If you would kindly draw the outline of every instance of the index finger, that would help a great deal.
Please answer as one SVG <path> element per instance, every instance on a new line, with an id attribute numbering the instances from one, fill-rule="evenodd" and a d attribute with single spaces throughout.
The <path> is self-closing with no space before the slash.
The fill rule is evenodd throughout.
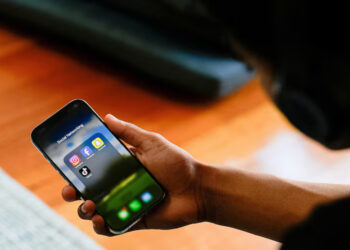
<path id="1" fill-rule="evenodd" d="M 77 193 L 75 189 L 71 186 L 68 185 L 66 186 L 62 189 L 62 196 L 65 201 L 70 202 L 75 201 L 79 199 L 77 196 Z"/>

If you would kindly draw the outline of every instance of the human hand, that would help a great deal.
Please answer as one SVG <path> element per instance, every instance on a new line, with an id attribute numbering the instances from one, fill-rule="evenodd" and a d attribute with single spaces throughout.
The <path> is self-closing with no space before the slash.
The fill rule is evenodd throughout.
<path id="1" fill-rule="evenodd" d="M 120 120 L 111 115 L 105 116 L 105 123 L 116 136 L 130 145 L 129 149 L 134 152 L 136 156 L 141 162 L 163 186 L 169 192 L 166 198 L 160 205 L 154 209 L 132 228 L 132 230 L 141 229 L 170 229 L 187 225 L 200 221 L 199 214 L 201 203 L 198 193 L 199 188 L 197 178 L 196 179 L 198 162 L 188 153 L 182 149 L 166 140 L 165 138 L 158 134 L 146 131 L 132 124 Z M 92 220 L 94 230 L 99 234 L 112 236 L 105 224 L 104 219 L 95 212 L 96 205 L 92 201 L 88 200 L 81 204 L 78 209 L 78 215 L 83 219 Z M 71 186 L 65 186 L 62 191 L 62 196 L 68 202 L 77 200 L 77 191 Z"/>

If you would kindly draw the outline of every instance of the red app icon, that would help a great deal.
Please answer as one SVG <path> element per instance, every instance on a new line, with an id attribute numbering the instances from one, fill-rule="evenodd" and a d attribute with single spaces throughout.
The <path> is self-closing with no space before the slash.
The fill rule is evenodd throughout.
<path id="1" fill-rule="evenodd" d="M 77 166 L 81 161 L 81 160 L 78 155 L 73 155 L 69 160 L 69 161 L 73 166 Z"/>

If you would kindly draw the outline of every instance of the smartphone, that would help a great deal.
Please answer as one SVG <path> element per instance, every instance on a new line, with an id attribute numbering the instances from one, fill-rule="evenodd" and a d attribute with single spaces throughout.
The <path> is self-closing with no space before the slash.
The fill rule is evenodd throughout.
<path id="1" fill-rule="evenodd" d="M 165 198 L 165 190 L 160 184 L 132 153 L 128 149 L 108 128 L 101 119 L 84 100 L 74 100 L 65 106 L 33 130 L 31 136 L 32 142 L 37 148 L 67 182 L 77 190 L 83 200 L 93 200 L 96 205 L 96 212 L 103 217 L 111 232 L 115 234 L 124 233 L 140 220 L 143 216 Z"/>

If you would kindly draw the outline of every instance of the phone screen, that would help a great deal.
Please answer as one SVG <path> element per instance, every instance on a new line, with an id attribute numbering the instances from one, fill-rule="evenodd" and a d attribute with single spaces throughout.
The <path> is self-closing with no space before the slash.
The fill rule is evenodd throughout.
<path id="1" fill-rule="evenodd" d="M 49 160 L 66 180 L 78 190 L 84 199 L 94 201 L 96 205 L 96 210 L 105 220 L 111 229 L 115 232 L 120 233 L 126 230 L 141 217 L 152 207 L 164 198 L 164 190 L 145 168 L 110 131 L 92 109 L 84 101 L 74 100 L 34 130 L 32 134 L 32 141 Z"/>

